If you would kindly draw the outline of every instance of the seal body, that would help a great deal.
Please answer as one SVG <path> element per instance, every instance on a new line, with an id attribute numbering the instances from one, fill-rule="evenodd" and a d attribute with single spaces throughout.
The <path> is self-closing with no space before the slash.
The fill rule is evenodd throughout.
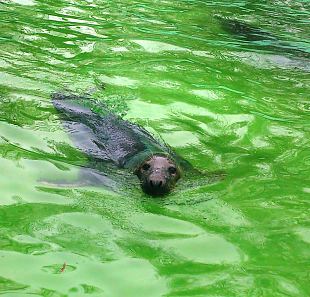
<path id="1" fill-rule="evenodd" d="M 146 193 L 155 196 L 167 194 L 173 189 L 177 181 L 182 176 L 183 166 L 190 166 L 190 164 L 178 156 L 171 150 L 169 146 L 156 140 L 152 135 L 143 128 L 137 125 L 125 120 L 106 110 L 103 114 L 96 113 L 80 103 L 88 99 L 73 95 L 68 95 L 56 93 L 52 95 L 52 101 L 54 106 L 60 114 L 65 128 L 70 134 L 75 145 L 89 157 L 91 166 L 97 169 L 105 167 L 101 164 L 111 164 L 119 168 L 127 169 L 138 177 L 140 181 L 142 190 Z"/>
<path id="2" fill-rule="evenodd" d="M 281 54 L 287 54 L 301 58 L 310 59 L 310 53 L 302 48 L 283 40 L 279 39 L 274 35 L 267 31 L 245 22 L 240 21 L 236 19 L 231 19 L 227 18 L 217 17 L 221 26 L 223 30 L 245 41 L 247 46 L 251 45 L 258 49 L 260 49 L 269 52 L 273 52 Z M 305 63 L 309 63 L 306 60 Z"/>

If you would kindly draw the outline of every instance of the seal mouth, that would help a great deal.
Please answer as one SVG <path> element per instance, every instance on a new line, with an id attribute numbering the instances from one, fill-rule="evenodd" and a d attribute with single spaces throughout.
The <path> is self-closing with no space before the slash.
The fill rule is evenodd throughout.
<path id="1" fill-rule="evenodd" d="M 152 187 L 147 184 L 148 185 L 146 185 L 142 183 L 141 186 L 142 189 L 145 194 L 156 197 L 160 196 L 164 196 L 170 193 L 171 191 L 172 190 L 167 187 Z"/>

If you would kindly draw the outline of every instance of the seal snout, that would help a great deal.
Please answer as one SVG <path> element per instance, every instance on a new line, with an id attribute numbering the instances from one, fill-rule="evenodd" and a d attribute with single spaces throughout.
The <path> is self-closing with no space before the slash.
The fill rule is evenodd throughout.
<path id="1" fill-rule="evenodd" d="M 167 185 L 167 181 L 163 174 L 161 172 L 160 174 L 152 175 L 152 174 L 147 178 L 146 178 L 144 186 L 142 183 L 142 188 L 143 188 L 145 192 L 151 195 L 158 196 L 167 194 L 171 190 Z"/>
<path id="2" fill-rule="evenodd" d="M 165 187 L 166 183 L 166 182 L 165 178 L 163 174 L 157 174 L 155 175 L 150 175 L 148 183 L 150 188 L 154 190 L 159 190 Z"/>
<path id="3" fill-rule="evenodd" d="M 150 186 L 154 188 L 160 188 L 162 186 L 163 182 L 162 180 L 151 179 L 150 182 Z"/>

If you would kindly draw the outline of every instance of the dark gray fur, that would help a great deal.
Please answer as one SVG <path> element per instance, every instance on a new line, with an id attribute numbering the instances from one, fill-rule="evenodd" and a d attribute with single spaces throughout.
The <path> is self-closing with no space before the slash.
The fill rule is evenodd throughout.
<path id="1" fill-rule="evenodd" d="M 56 93 L 52 95 L 52 101 L 54 106 L 59 112 L 65 128 L 69 133 L 76 147 L 87 155 L 89 159 L 88 170 L 83 169 L 82 184 L 88 183 L 109 185 L 109 172 L 106 170 L 111 170 L 111 166 L 125 169 L 131 173 L 135 173 L 136 169 L 146 160 L 155 155 L 165 156 L 177 164 L 178 168 L 184 172 L 193 169 L 189 162 L 180 157 L 173 152 L 168 145 L 155 139 L 150 133 L 140 126 L 127 121 L 108 111 L 108 109 L 101 103 L 102 114 L 96 113 L 84 105 L 92 100 L 86 96 L 77 96 L 70 94 Z"/>

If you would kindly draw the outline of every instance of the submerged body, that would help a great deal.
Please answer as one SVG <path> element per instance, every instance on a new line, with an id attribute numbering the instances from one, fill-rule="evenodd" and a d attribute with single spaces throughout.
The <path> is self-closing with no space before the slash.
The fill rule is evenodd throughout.
<path id="1" fill-rule="evenodd" d="M 190 167 L 189 163 L 172 152 L 169 146 L 156 140 L 153 136 L 140 126 L 134 124 L 124 120 L 117 116 L 107 111 L 103 114 L 99 114 L 84 106 L 80 103 L 88 99 L 73 95 L 53 94 L 52 100 L 55 107 L 60 113 L 63 121 L 63 125 L 70 134 L 77 148 L 87 154 L 91 161 L 90 163 L 93 168 L 100 168 L 102 163 L 111 164 L 119 168 L 127 169 L 138 177 L 140 181 L 142 190 L 146 193 L 154 196 L 167 194 L 173 189 L 177 181 L 182 175 L 183 171 Z"/>
<path id="2" fill-rule="evenodd" d="M 230 19 L 218 17 L 218 19 L 223 30 L 247 42 L 247 46 L 249 46 L 249 41 L 255 48 L 259 48 L 266 51 L 284 54 L 288 54 L 296 57 L 310 59 L 310 53 L 301 48 L 286 41 L 282 41 L 275 36 L 271 33 L 262 29 L 236 19 Z"/>

